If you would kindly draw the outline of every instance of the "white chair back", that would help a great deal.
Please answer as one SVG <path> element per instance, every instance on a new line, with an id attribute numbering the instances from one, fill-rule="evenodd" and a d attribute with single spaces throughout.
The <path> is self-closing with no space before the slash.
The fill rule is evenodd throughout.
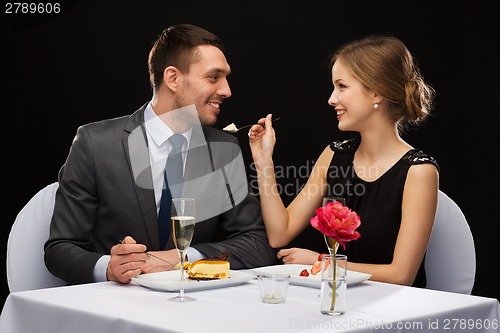
<path id="1" fill-rule="evenodd" d="M 439 190 L 438 203 L 434 224 L 429 242 L 425 259 L 425 264 L 427 279 L 427 288 L 437 290 L 453 292 L 465 294 L 471 294 L 475 279 L 476 265 L 476 259 L 474 241 L 471 231 L 464 215 L 456 203 L 443 192 Z"/>
<path id="2" fill-rule="evenodd" d="M 38 192 L 24 207 L 17 216 L 9 235 L 7 247 L 7 279 L 10 292 L 38 289 L 66 285 L 64 281 L 52 275 L 47 269 L 44 263 L 44 244 L 49 236 L 50 223 L 53 212 L 55 199 L 55 194 L 59 184 L 56 182 L 47 186 Z"/>

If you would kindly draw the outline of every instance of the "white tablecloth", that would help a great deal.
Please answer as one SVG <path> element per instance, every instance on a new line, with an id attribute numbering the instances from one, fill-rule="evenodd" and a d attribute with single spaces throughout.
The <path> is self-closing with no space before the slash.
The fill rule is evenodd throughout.
<path id="1" fill-rule="evenodd" d="M 276 332 L 347 332 L 381 331 L 394 332 L 499 332 L 500 306 L 496 299 L 427 290 L 368 281 L 347 289 L 348 309 L 344 315 L 337 317 L 321 315 L 319 308 L 319 290 L 300 286 L 290 286 L 285 304 L 266 304 L 261 302 L 256 279 L 247 283 L 232 287 L 188 292 L 198 301 L 181 304 L 167 301 L 174 293 L 158 292 L 134 284 L 122 285 L 110 282 L 12 293 L 8 296 L 0 318 L 0 332 L 5 333 L 115 333 L 204 332 L 255 332 L 259 333 Z"/>

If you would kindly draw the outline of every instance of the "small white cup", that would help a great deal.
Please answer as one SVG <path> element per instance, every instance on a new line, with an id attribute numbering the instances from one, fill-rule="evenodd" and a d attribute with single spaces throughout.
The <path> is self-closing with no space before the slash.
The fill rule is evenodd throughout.
<path id="1" fill-rule="evenodd" d="M 290 279 L 290 275 L 280 274 L 258 274 L 257 277 L 259 285 L 260 293 L 261 298 L 264 303 L 275 304 L 279 304 L 285 302 Z"/>

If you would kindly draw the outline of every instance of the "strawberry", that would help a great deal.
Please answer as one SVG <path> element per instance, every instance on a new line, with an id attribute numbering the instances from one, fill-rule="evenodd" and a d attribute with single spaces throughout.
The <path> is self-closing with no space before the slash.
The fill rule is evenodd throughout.
<path id="1" fill-rule="evenodd" d="M 309 275 L 308 271 L 306 270 L 308 269 L 303 269 L 300 273 L 299 275 L 301 276 L 308 277 Z"/>

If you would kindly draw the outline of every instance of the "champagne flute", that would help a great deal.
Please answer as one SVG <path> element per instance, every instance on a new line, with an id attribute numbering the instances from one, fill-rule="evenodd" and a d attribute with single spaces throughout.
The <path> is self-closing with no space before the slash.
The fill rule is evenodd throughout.
<path id="1" fill-rule="evenodd" d="M 172 234 L 174 243 L 179 253 L 180 257 L 181 274 L 180 291 L 178 296 L 168 299 L 172 301 L 181 302 L 195 301 L 195 298 L 186 296 L 184 291 L 185 259 L 186 254 L 191 242 L 194 233 L 195 223 L 195 206 L 194 199 L 190 198 L 174 198 L 172 201 L 171 215 L 172 227 Z"/>
<path id="2" fill-rule="evenodd" d="M 325 242 L 327 246 L 329 253 L 329 254 L 334 255 L 336 254 L 339 244 L 338 242 L 335 242 L 335 246 L 332 242 L 333 240 L 325 235 L 324 236 Z M 340 202 L 344 207 L 345 205 L 345 198 L 341 197 L 327 197 L 323 198 L 322 206 L 326 206 L 329 203 Z"/>

